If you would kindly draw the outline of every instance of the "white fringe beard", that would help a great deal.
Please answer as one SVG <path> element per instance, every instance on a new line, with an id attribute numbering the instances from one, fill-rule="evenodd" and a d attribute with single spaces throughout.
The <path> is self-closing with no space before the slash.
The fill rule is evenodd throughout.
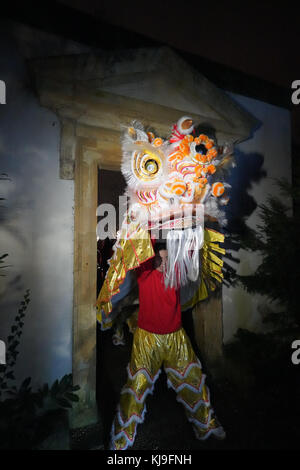
<path id="1" fill-rule="evenodd" d="M 167 240 L 168 260 L 167 267 L 164 271 L 164 279 L 166 288 L 178 288 L 187 284 L 189 280 L 194 281 L 198 278 L 199 272 L 199 251 L 202 247 L 204 243 L 204 228 L 199 224 L 196 228 L 189 228 L 182 230 L 170 230 L 167 235 Z"/>

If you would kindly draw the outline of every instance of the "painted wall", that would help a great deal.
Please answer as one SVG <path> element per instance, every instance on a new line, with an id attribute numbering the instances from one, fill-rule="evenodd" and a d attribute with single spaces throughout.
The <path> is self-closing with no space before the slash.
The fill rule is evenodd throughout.
<path id="1" fill-rule="evenodd" d="M 285 109 L 271 105 L 267 103 L 235 94 L 227 93 L 261 122 L 260 128 L 254 132 L 254 136 L 238 145 L 235 150 L 237 165 L 231 175 L 230 182 L 232 186 L 232 200 L 228 208 L 228 217 L 244 217 L 248 226 L 254 229 L 260 222 L 258 205 L 266 203 L 268 195 L 274 195 L 278 194 L 278 188 L 274 183 L 274 178 L 284 177 L 291 181 L 291 131 L 290 112 Z M 268 327 L 261 322 L 265 315 L 270 309 L 277 311 L 279 306 L 271 303 L 265 297 L 258 295 L 251 295 L 241 288 L 227 288 L 223 286 L 223 313 L 224 343 L 230 342 L 238 328 L 245 328 L 254 331 L 265 331 Z M 238 274 L 243 275 L 252 274 L 261 262 L 260 256 L 241 249 L 237 252 L 231 251 L 232 255 L 239 259 L 239 263 L 229 263 L 236 269 Z"/>
<path id="2" fill-rule="evenodd" d="M 5 81 L 7 86 L 7 104 L 0 106 L 0 171 L 9 174 L 10 181 L 0 181 L 0 197 L 5 197 L 0 210 L 0 254 L 8 253 L 7 263 L 11 266 L 5 269 L 6 276 L 0 278 L 0 339 L 6 339 L 20 302 L 26 289 L 31 288 L 31 297 L 22 334 L 16 373 L 19 382 L 29 375 L 33 378 L 33 386 L 38 386 L 45 382 L 52 382 L 72 370 L 73 245 L 74 215 L 74 181 L 59 180 L 59 157 L 60 125 L 55 114 L 41 107 L 31 87 L 25 62 L 27 58 L 79 53 L 89 51 L 84 46 L 16 24 L 0 23 L 0 79 Z M 270 177 L 290 174 L 290 126 L 289 113 L 285 110 L 248 98 L 232 95 L 241 104 L 263 122 L 263 126 L 256 132 L 254 138 L 238 146 L 240 158 L 244 163 L 244 170 L 238 169 L 235 178 L 242 176 L 247 180 L 247 169 L 258 166 L 260 171 L 265 168 L 268 177 L 251 181 L 248 193 L 258 202 L 263 202 L 269 192 L 274 192 Z M 224 289 L 224 340 L 229 341 L 239 326 L 252 329 L 262 327 L 256 309 L 262 303 L 260 298 L 251 298 L 240 289 Z M 259 260 L 240 251 L 239 256 L 242 260 L 238 271 L 245 273 L 254 269 Z M 249 226 L 257 224 L 257 214 L 255 210 L 249 213 Z"/>
<path id="3" fill-rule="evenodd" d="M 6 340 L 26 288 L 31 290 L 31 299 L 26 314 L 16 367 L 16 375 L 18 383 L 28 376 L 32 377 L 34 386 L 53 381 L 72 371 L 72 337 L 73 268 L 74 182 L 59 179 L 59 159 L 60 125 L 55 114 L 40 106 L 30 84 L 25 61 L 29 57 L 85 52 L 85 48 L 77 44 L 12 23 L 0 23 L 0 79 L 5 81 L 7 90 L 6 104 L 0 106 L 0 173 L 7 173 L 10 181 L 0 181 L 0 197 L 5 197 L 0 209 L 0 254 L 8 253 L 7 264 L 11 266 L 1 270 L 7 275 L 0 278 L 0 339 Z"/>

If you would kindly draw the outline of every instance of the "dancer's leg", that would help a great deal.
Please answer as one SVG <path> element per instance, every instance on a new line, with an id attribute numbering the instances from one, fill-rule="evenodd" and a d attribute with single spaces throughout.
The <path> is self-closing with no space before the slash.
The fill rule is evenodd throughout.
<path id="1" fill-rule="evenodd" d="M 143 422 L 146 410 L 145 399 L 148 394 L 153 392 L 155 382 L 159 375 L 163 359 L 163 350 L 161 344 L 160 335 L 153 334 L 139 328 L 137 328 L 134 333 L 131 359 L 127 369 L 128 373 L 128 379 L 121 392 L 120 402 L 117 411 L 113 424 L 111 436 L 111 449 L 116 450 L 124 450 L 133 445 L 135 439 L 137 424 Z"/>
<path id="2" fill-rule="evenodd" d="M 204 441 L 211 433 L 220 438 L 226 437 L 224 431 L 217 419 L 211 406 L 209 390 L 205 383 L 206 376 L 202 371 L 202 366 L 193 349 L 190 341 L 183 328 L 172 334 L 175 336 L 170 344 L 170 348 L 166 359 L 164 362 L 164 367 L 168 377 L 168 386 L 174 389 L 177 394 L 177 400 L 184 405 L 186 414 L 189 421 L 193 422 L 193 427 L 197 438 Z"/>

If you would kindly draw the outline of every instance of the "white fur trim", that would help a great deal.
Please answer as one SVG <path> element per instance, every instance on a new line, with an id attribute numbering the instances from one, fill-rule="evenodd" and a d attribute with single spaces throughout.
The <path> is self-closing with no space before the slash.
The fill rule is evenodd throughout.
<path id="1" fill-rule="evenodd" d="M 217 428 L 210 429 L 210 431 L 208 431 L 206 435 L 202 437 L 198 437 L 196 436 L 197 439 L 203 441 L 207 439 L 211 434 L 215 434 L 215 432 L 216 430 L 221 428 L 221 426 L 220 426 Z"/>
<path id="2" fill-rule="evenodd" d="M 130 369 L 130 364 L 127 365 L 127 369 L 128 377 L 132 380 L 134 380 L 139 373 L 143 373 L 147 379 L 150 384 L 154 384 L 156 381 L 161 372 L 161 369 L 159 369 L 152 380 L 150 375 L 146 368 L 140 368 L 136 373 L 132 375 Z"/>
<path id="3" fill-rule="evenodd" d="M 123 435 L 126 440 L 126 447 L 120 450 L 125 450 L 133 445 L 136 435 L 137 429 L 137 425 L 143 423 L 146 411 L 147 411 L 146 404 L 145 404 L 142 412 L 141 417 L 134 415 L 131 416 L 128 421 L 123 421 L 120 410 L 120 406 L 118 403 L 117 412 L 117 417 L 120 424 L 124 427 L 128 427 L 135 420 L 136 424 L 135 430 L 132 442 L 128 438 L 124 430 L 120 431 L 116 436 L 115 433 L 114 421 L 113 423 L 111 433 L 111 439 L 110 450 L 116 450 L 114 442 Z M 161 368 L 157 373 L 152 382 L 146 369 L 141 369 L 132 376 L 129 369 L 129 364 L 127 367 L 128 375 L 131 379 L 135 378 L 138 373 L 142 371 L 152 385 L 151 389 L 147 389 L 143 395 L 143 401 L 135 400 L 139 403 L 143 403 L 145 399 L 147 394 L 152 393 L 154 389 L 154 385 L 161 372 Z M 128 392 L 131 393 L 135 396 L 131 389 L 125 389 L 120 393 L 124 393 Z"/>
<path id="4" fill-rule="evenodd" d="M 192 391 L 196 393 L 201 393 L 205 380 L 206 377 L 205 374 L 203 374 L 201 380 L 200 385 L 199 383 L 199 388 L 197 388 L 187 383 L 183 383 L 176 388 L 172 383 L 170 379 L 168 377 L 167 383 L 169 388 L 171 388 L 177 392 L 178 394 L 182 389 L 187 388 Z"/>
<path id="5" fill-rule="evenodd" d="M 192 367 L 196 367 L 202 369 L 202 367 L 199 359 L 197 360 L 200 362 L 193 362 L 189 364 L 183 375 L 177 370 L 173 368 L 169 367 L 168 368 L 164 368 L 165 372 L 171 372 L 175 374 L 178 378 L 182 379 L 186 378 L 190 371 Z M 206 377 L 204 373 L 204 377 Z"/>
<path id="6" fill-rule="evenodd" d="M 209 428 L 209 424 L 213 413 L 214 413 L 214 410 L 210 408 L 208 416 L 207 423 L 205 424 L 201 422 L 196 418 L 195 417 L 191 417 L 187 416 L 189 422 L 191 422 L 195 424 L 199 427 L 203 429 L 207 429 Z"/>
<path id="7" fill-rule="evenodd" d="M 136 402 L 140 404 L 144 402 L 147 395 L 149 394 L 153 394 L 154 386 L 157 379 L 160 374 L 161 370 L 160 369 L 156 375 L 155 375 L 151 388 L 147 388 L 143 394 L 141 398 L 138 398 L 136 394 L 132 389 L 127 387 L 122 389 L 121 394 L 129 393 L 130 394 L 134 396 Z M 146 377 L 147 379 L 148 381 L 148 377 Z M 137 374 L 136 372 L 135 377 Z M 147 374 L 142 374 L 145 375 Z"/>

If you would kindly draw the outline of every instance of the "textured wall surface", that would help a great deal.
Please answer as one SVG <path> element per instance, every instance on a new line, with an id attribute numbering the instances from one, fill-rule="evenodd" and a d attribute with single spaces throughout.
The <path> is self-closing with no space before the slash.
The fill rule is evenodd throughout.
<path id="1" fill-rule="evenodd" d="M 74 181 L 59 180 L 59 158 L 60 124 L 55 114 L 41 107 L 31 86 L 26 65 L 26 58 L 42 55 L 75 53 L 86 50 L 79 45 L 11 23 L 5 23 L 0 26 L 1 79 L 5 81 L 7 90 L 6 104 L 0 106 L 0 173 L 7 173 L 10 180 L 0 182 L 0 197 L 6 197 L 0 208 L 0 254 L 9 253 L 5 263 L 11 266 L 2 270 L 6 275 L 0 281 L 0 338 L 6 340 L 15 316 L 26 289 L 31 289 L 31 301 L 28 306 L 19 349 L 20 353 L 17 360 L 16 375 L 18 383 L 28 376 L 32 377 L 34 386 L 59 378 L 72 370 L 72 350 L 73 258 L 73 229 Z"/>
<path id="2" fill-rule="evenodd" d="M 262 122 L 259 129 L 255 131 L 254 137 L 236 146 L 236 158 L 237 166 L 232 172 L 230 180 L 232 187 L 232 200 L 228 208 L 228 218 L 243 218 L 248 226 L 254 229 L 260 222 L 258 205 L 266 203 L 268 195 L 278 195 L 278 188 L 274 183 L 274 178 L 284 177 L 291 181 L 291 135 L 290 112 L 286 109 L 274 106 L 267 103 L 238 95 L 230 94 L 236 101 Z M 259 295 L 251 295 L 241 288 L 227 288 L 223 286 L 223 309 L 224 343 L 231 341 L 238 328 L 245 328 L 254 331 L 263 331 L 266 327 L 261 323 L 265 313 L 272 308 L 276 311 L 276 305 L 270 304 L 269 300 Z M 260 263 L 261 259 L 259 255 L 241 250 L 231 253 L 239 259 L 241 263 L 232 263 L 233 267 L 237 269 L 238 274 L 243 275 L 252 274 Z"/>

